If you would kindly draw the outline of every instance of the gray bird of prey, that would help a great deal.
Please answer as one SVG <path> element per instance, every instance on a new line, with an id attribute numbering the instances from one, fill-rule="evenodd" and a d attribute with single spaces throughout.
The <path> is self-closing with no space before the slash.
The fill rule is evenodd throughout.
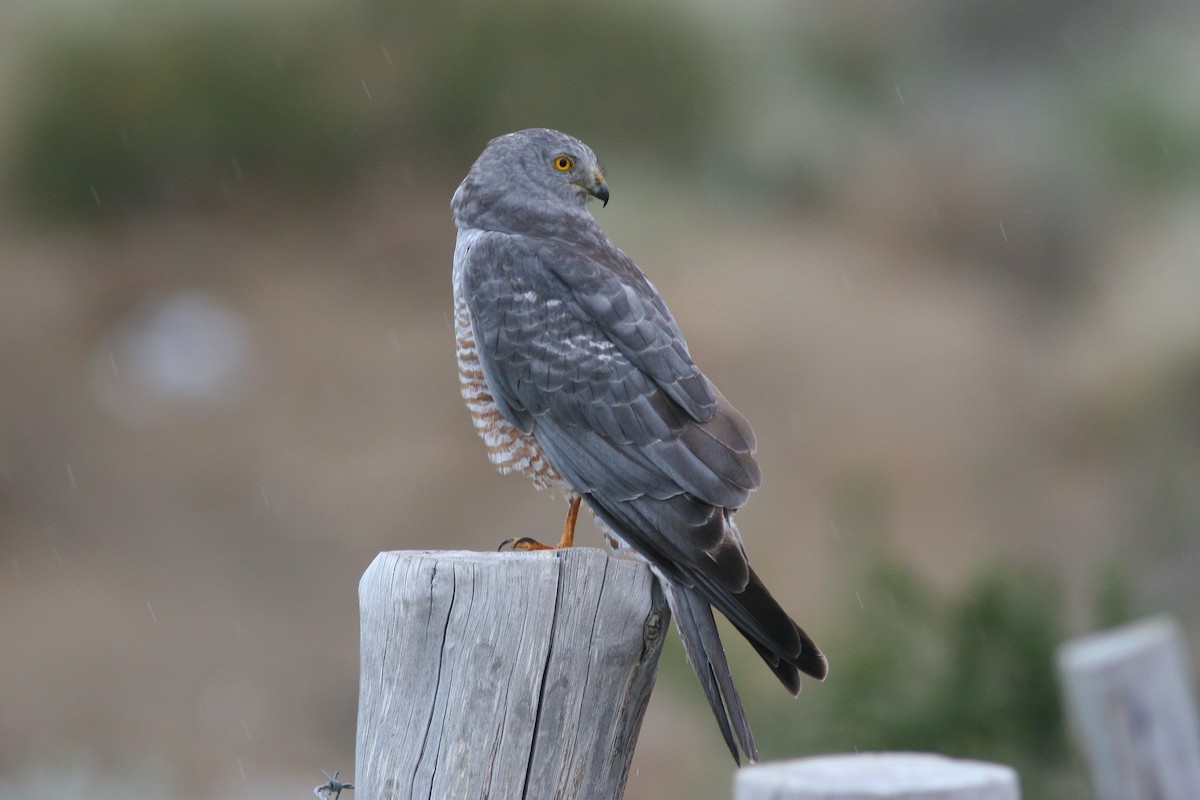
<path id="1" fill-rule="evenodd" d="M 655 287 L 632 260 L 606 237 L 586 207 L 588 199 L 610 200 L 604 173 L 593 151 L 578 139 L 551 129 L 529 129 L 501 136 L 489 142 L 453 195 L 451 206 L 458 231 L 453 266 L 456 342 L 462 393 L 492 463 L 503 472 L 522 472 L 540 488 L 562 491 L 570 504 L 559 547 L 571 546 L 580 501 L 586 502 L 612 546 L 628 548 L 647 563 L 662 584 L 687 654 L 735 761 L 758 761 L 754 738 L 731 676 L 712 611 L 715 607 L 744 635 L 793 697 L 801 690 L 800 672 L 824 680 L 828 660 L 773 598 L 749 564 L 734 515 L 761 482 L 751 427 L 694 363 L 681 331 Z M 534 550 L 546 546 L 524 538 L 514 546 Z"/>

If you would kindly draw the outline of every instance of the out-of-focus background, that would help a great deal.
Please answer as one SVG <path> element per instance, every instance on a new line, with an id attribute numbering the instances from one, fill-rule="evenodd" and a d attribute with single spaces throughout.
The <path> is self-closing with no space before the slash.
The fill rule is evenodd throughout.
<path id="1" fill-rule="evenodd" d="M 7 1 L 0 10 L 0 798 L 292 798 L 308 796 L 325 769 L 352 773 L 357 690 L 357 578 L 380 549 L 493 548 L 502 537 L 557 531 L 562 505 L 491 469 L 458 398 L 450 318 L 451 192 L 489 137 L 524 126 L 558 126 L 587 140 L 605 161 L 614 200 L 596 218 L 663 290 L 703 368 L 756 426 L 765 485 L 738 517 L 760 574 L 831 656 L 832 676 L 791 702 L 743 641 L 726 638 L 765 759 L 872 748 L 931 749 L 1017 765 L 1027 798 L 1086 798 L 1086 782 L 1064 732 L 1051 652 L 1061 639 L 1152 612 L 1169 612 L 1200 642 L 1200 13 L 1193 2 L 666 3 L 298 2 Z M 635 759 L 628 798 L 726 797 L 732 764 L 673 635 Z M 582 542 L 602 543 L 589 522 Z"/>

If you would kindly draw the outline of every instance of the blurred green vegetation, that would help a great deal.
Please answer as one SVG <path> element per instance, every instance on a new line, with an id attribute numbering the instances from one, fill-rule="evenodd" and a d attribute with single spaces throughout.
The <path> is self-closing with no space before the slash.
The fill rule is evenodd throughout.
<path id="1" fill-rule="evenodd" d="M 937 591 L 917 569 L 889 552 L 886 540 L 889 523 L 888 485 L 881 474 L 865 469 L 849 471 L 835 487 L 834 511 L 847 565 L 845 573 L 859 602 L 835 617 L 820 641 L 831 661 L 831 679 L 806 689 L 801 723 L 796 725 L 797 713 L 778 703 L 766 704 L 755 694 L 753 713 L 765 758 L 785 758 L 805 754 L 883 750 L 926 751 L 1007 764 L 1019 771 L 1023 796 L 1035 800 L 1067 800 L 1090 797 L 1086 779 L 1070 748 L 1055 664 L 1055 648 L 1071 635 L 1066 619 L 1064 579 L 1053 566 L 1000 560 L 981 566 L 955 591 Z M 1102 626 L 1129 622 L 1135 611 L 1128 575 L 1117 568 L 1098 569 L 1090 621 Z"/>
<path id="2" fill-rule="evenodd" d="M 460 0 L 437 5 L 436 16 L 422 22 L 439 33 L 435 47 L 428 47 L 420 61 L 420 79 L 412 82 L 405 135 L 428 144 L 452 142 L 477 150 L 481 141 L 508 130 L 540 125 L 587 132 L 589 140 L 627 139 L 634 130 L 642 144 L 689 160 L 717 112 L 712 65 L 714 54 L 701 30 L 676 11 L 617 3 L 565 6 L 543 0 L 517 5 Z M 407 13 L 392 12 L 388 21 L 398 30 L 407 20 Z"/>
<path id="3" fill-rule="evenodd" d="M 1160 47 L 1149 46 L 1135 54 L 1117 58 L 1100 69 L 1077 78 L 1076 85 L 1080 88 L 1079 111 L 1072 119 L 1119 179 L 1144 189 L 1157 186 L 1175 187 L 1195 183 L 1200 177 L 1200 85 L 1196 80 L 1196 66 L 1193 54 L 1170 46 L 1165 40 Z"/>
<path id="4" fill-rule="evenodd" d="M 45 46 L 46 62 L 34 68 L 42 83 L 31 95 L 13 160 L 13 179 L 20 198 L 47 215 L 118 214 L 153 207 L 176 197 L 205 200 L 245 177 L 316 181 L 336 177 L 355 162 L 367 136 L 366 117 L 329 72 L 335 54 L 314 45 L 320 40 L 312 29 L 287 35 L 263 25 L 204 18 L 152 29 L 140 36 L 118 39 L 78 31 Z"/>
<path id="5" fill-rule="evenodd" d="M 984 567 L 957 593 L 942 597 L 930 589 L 915 572 L 896 561 L 882 559 L 872 564 L 862 580 L 864 607 L 851 620 L 837 626 L 833 640 L 826 643 L 836 677 L 814 691 L 801 729 L 777 720 L 770 733 L 771 745 L 787 752 L 842 752 L 858 750 L 917 750 L 1004 763 L 1018 769 L 1024 796 L 1032 799 L 1085 797 L 1083 777 L 1075 772 L 1071 759 L 1054 664 L 1054 648 L 1065 638 L 1060 581 L 1051 570 L 1005 564 Z"/>
<path id="6" fill-rule="evenodd" d="M 981 211 L 990 219 L 1029 217 L 1031 247 L 1052 244 L 1042 260 L 1064 271 L 1074 255 L 1071 242 L 1091 235 L 1086 225 L 1054 209 L 1093 207 L 1097 182 L 1130 180 L 1146 186 L 1176 185 L 1200 177 L 1200 118 L 1187 41 L 1131 35 L 1098 70 L 1085 55 L 1089 31 L 1104 30 L 1116 12 L 1072 15 L 1074 51 L 1024 25 L 996 26 L 985 6 L 885 4 L 858 11 L 823 2 L 732 22 L 715 10 L 624 2 L 566 5 L 540 0 L 516 5 L 477 0 L 425 4 L 398 0 L 355 0 L 337 5 L 269 3 L 249 8 L 215 2 L 168 11 L 132 0 L 113 0 L 92 10 L 93 25 L 44 24 L 23 43 L 12 133 L 1 156 L 17 204 L 53 218 L 108 217 L 182 201 L 222 196 L 239 180 L 328 189 L 350 181 L 384 157 L 460 166 L 495 134 L 542 124 L 583 134 L 603 152 L 644 148 L 669 165 L 678 179 L 703 176 L 773 197 L 829 202 L 878 151 L 967 168 L 995 178 L 1004 203 L 1037 198 L 1056 186 L 1061 195 L 1032 214 L 1021 207 Z M 1020 90 L 1028 100 L 1024 115 L 1006 115 L 1006 97 L 1028 77 L 1030 41 L 1038 45 L 1038 78 Z M 942 236 L 980 238 L 976 223 L 948 209 L 937 229 Z M 1026 263 L 1043 257 L 1014 241 L 1002 248 Z M 915 123 L 917 119 L 939 119 L 938 136 Z"/>
<path id="7" fill-rule="evenodd" d="M 825 622 L 818 640 L 831 660 L 831 677 L 822 684 L 807 681 L 799 706 L 779 702 L 778 687 L 766 677 L 757 685 L 748 679 L 763 668 L 748 648 L 732 646 L 733 670 L 742 677 L 743 694 L 764 761 L 827 753 L 870 751 L 925 751 L 1006 764 L 1019 771 L 1023 797 L 1033 800 L 1083 800 L 1091 796 L 1087 776 L 1069 741 L 1055 662 L 1056 647 L 1077 632 L 1067 619 L 1065 579 L 1054 565 L 1000 560 L 978 566 L 961 587 L 941 592 L 916 568 L 889 552 L 886 542 L 889 500 L 886 481 L 876 472 L 861 470 L 847 474 L 835 489 L 834 508 L 847 566 L 844 573 L 858 600 Z M 1127 623 L 1146 611 L 1136 599 L 1128 564 L 1113 561 L 1096 565 L 1085 628 L 1096 629 Z M 675 636 L 669 637 L 662 665 L 665 679 L 685 686 L 694 681 Z M 731 643 L 738 635 L 726 625 L 722 635 Z"/>
<path id="8" fill-rule="evenodd" d="M 148 23 L 131 11 L 103 30 L 79 29 L 48 34 L 27 70 L 37 81 L 25 91 L 10 162 L 13 188 L 20 203 L 51 217 L 112 216 L 163 205 L 165 201 L 214 199 L 242 179 L 327 188 L 352 179 L 382 155 L 397 153 L 419 163 L 452 152 L 457 163 L 470 158 L 489 138 L 512 129 L 542 125 L 587 131 L 593 142 L 636 129 L 640 142 L 689 159 L 715 107 L 706 45 L 698 31 L 676 18 L 619 5 L 584 5 L 567 10 L 546 1 L 513 6 L 459 1 L 436 4 L 350 2 L 333 12 L 306 6 L 276 9 L 275 15 L 196 13 Z"/>

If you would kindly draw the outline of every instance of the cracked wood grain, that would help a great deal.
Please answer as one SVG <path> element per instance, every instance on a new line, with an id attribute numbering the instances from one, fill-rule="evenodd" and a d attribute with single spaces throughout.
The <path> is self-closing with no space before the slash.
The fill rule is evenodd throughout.
<path id="1" fill-rule="evenodd" d="M 611 558 L 600 550 L 576 548 L 534 553 L 492 553 L 424 551 L 380 553 L 360 582 L 361 672 L 355 784 L 358 800 L 413 798 L 620 798 L 626 781 L 633 750 L 654 679 L 669 612 L 655 579 L 642 563 Z"/>

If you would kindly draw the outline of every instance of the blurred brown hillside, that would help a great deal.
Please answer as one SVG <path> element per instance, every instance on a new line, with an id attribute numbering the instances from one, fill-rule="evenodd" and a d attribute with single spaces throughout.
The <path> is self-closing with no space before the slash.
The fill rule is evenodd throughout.
<path id="1" fill-rule="evenodd" d="M 831 656 L 832 676 L 790 703 L 740 640 L 727 644 L 765 758 L 858 748 L 929 748 L 1018 764 L 1028 798 L 1088 796 L 1062 734 L 1047 653 L 1057 639 L 1142 613 L 1169 612 L 1200 643 L 1200 120 L 1200 17 L 1191 3 L 839 3 L 667 6 L 455 3 L 203 3 L 179 10 L 133 1 L 20 3 L 0 8 L 0 660 L 0 799 L 307 797 L 325 769 L 353 772 L 358 659 L 357 578 L 380 549 L 494 547 L 501 538 L 557 529 L 560 504 L 491 469 L 458 397 L 450 319 L 451 193 L 488 137 L 516 128 L 549 124 L 588 140 L 606 163 L 613 202 L 593 210 L 605 231 L 649 273 L 677 315 L 698 362 L 755 426 L 765 482 L 738 518 L 759 573 Z M 636 756 L 627 798 L 726 797 L 732 766 L 692 674 L 672 637 Z M 984 647 L 976 684 L 955 684 L 955 653 Z M 582 542 L 601 545 L 589 522 Z"/>

